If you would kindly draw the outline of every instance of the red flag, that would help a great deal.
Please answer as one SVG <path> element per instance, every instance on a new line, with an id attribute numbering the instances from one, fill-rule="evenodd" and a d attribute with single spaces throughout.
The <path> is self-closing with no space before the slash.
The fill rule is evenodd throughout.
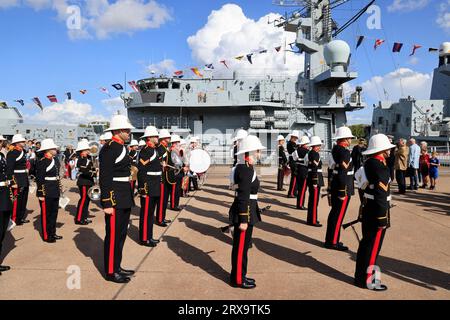
<path id="1" fill-rule="evenodd" d="M 225 60 L 223 60 L 221 61 L 219 62 L 223 64 L 227 67 L 225 68 L 229 68 L 228 65 L 227 65 Z"/>
<path id="2" fill-rule="evenodd" d="M 181 70 L 177 71 L 176 72 L 175 70 L 174 75 L 179 76 L 183 75 L 184 72 Z"/>
<path id="3" fill-rule="evenodd" d="M 51 95 L 47 96 L 47 97 L 51 103 L 57 103 L 58 101 L 57 102 L 57 97 L 54 95 Z"/>
<path id="4" fill-rule="evenodd" d="M 385 40 L 380 39 L 376 39 L 374 46 L 375 51 L 376 50 L 378 46 L 382 45 L 385 41 Z"/>
<path id="5" fill-rule="evenodd" d="M 132 89 L 136 92 L 139 92 L 138 87 L 135 81 L 129 81 L 128 83 Z"/>
<path id="6" fill-rule="evenodd" d="M 415 54 L 416 50 L 422 47 L 421 45 L 414 45 L 413 48 L 413 50 L 411 54 L 409 55 L 412 56 Z"/>

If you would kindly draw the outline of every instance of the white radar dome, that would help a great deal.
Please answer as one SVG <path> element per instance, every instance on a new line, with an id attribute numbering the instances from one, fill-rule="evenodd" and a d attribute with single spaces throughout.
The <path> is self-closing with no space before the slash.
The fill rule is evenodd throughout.
<path id="1" fill-rule="evenodd" d="M 333 71 L 344 71 L 343 66 L 347 65 L 348 60 L 350 55 L 350 47 L 345 41 L 341 40 L 334 40 L 324 46 L 324 55 L 327 65 L 331 67 Z"/>
<path id="2" fill-rule="evenodd" d="M 450 42 L 445 42 L 441 44 L 439 52 L 439 56 L 446 56 L 450 55 Z"/>

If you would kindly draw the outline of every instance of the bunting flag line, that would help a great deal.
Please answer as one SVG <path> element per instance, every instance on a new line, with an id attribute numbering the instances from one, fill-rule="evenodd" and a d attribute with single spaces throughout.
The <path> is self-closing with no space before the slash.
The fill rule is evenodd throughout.
<path id="1" fill-rule="evenodd" d="M 135 81 L 129 81 L 128 83 L 131 88 L 136 92 L 140 92 L 139 91 L 138 87 Z"/>
<path id="2" fill-rule="evenodd" d="M 174 74 L 176 76 L 182 76 L 184 72 L 181 70 L 177 71 L 175 71 Z"/>
<path id="3" fill-rule="evenodd" d="M 268 52 L 266 51 L 268 50 L 264 49 L 260 51 L 259 50 L 259 54 L 263 54 Z"/>
<path id="4" fill-rule="evenodd" d="M 235 57 L 235 59 L 240 61 L 245 57 L 243 56 L 237 56 L 239 57 Z"/>
<path id="5" fill-rule="evenodd" d="M 118 91 L 123 91 L 124 89 L 124 88 L 121 84 L 117 83 L 118 84 L 113 84 L 112 87 L 113 87 Z"/>
<path id="6" fill-rule="evenodd" d="M 401 51 L 403 44 L 404 43 L 396 43 L 398 42 L 394 43 L 392 51 L 395 53 L 395 52 L 399 52 L 398 53 Z"/>
<path id="7" fill-rule="evenodd" d="M 72 99 L 72 96 L 71 92 L 66 92 L 66 95 L 69 101 L 70 100 Z"/>
<path id="8" fill-rule="evenodd" d="M 277 52 L 281 52 L 280 51 L 282 47 L 283 46 L 277 46 L 279 47 L 275 47 L 275 49 Z"/>
<path id="9" fill-rule="evenodd" d="M 32 100 L 41 110 L 42 111 L 43 111 L 43 107 L 41 102 L 39 98 L 38 97 L 34 97 Z"/>
<path id="10" fill-rule="evenodd" d="M 227 65 L 225 60 L 221 60 L 220 63 L 224 64 L 226 68 L 228 68 L 229 69 L 228 65 Z"/>
<path id="11" fill-rule="evenodd" d="M 363 36 L 358 36 L 357 44 L 356 45 L 356 49 L 358 49 L 358 48 L 362 43 L 365 37 Z"/>
<path id="12" fill-rule="evenodd" d="M 99 90 L 106 94 L 110 97 L 111 97 L 107 88 L 103 87 L 100 87 Z"/>
<path id="13" fill-rule="evenodd" d="M 192 72 L 199 77 L 203 77 L 204 76 L 200 73 L 198 68 L 196 67 L 192 68 L 191 67 Z"/>
<path id="14" fill-rule="evenodd" d="M 376 39 L 374 46 L 374 50 L 378 49 L 376 48 L 378 47 L 384 43 L 386 41 L 381 39 Z"/>
<path id="15" fill-rule="evenodd" d="M 428 52 L 437 52 L 440 50 L 437 48 L 428 48 Z"/>
<path id="16" fill-rule="evenodd" d="M 50 95 L 46 97 L 48 98 L 48 100 L 52 103 L 57 103 L 58 101 L 56 95 Z"/>
<path id="17" fill-rule="evenodd" d="M 422 48 L 422 46 L 420 45 L 414 45 L 413 47 L 412 54 L 411 52 L 410 56 L 413 56 L 415 53 L 417 49 Z"/>
<path id="18" fill-rule="evenodd" d="M 78 91 L 80 92 L 80 93 L 84 95 L 87 93 L 87 90 L 83 89 Z"/>
<path id="19" fill-rule="evenodd" d="M 253 54 L 248 54 L 247 56 L 247 60 L 248 60 L 250 64 L 253 64 L 252 59 Z"/>
<path id="20" fill-rule="evenodd" d="M 17 99 L 19 100 L 15 100 L 13 101 L 19 103 L 23 108 L 24 104 L 24 100 L 22 99 Z"/>
<path id="21" fill-rule="evenodd" d="M 205 67 L 209 69 L 213 70 L 214 68 L 213 64 L 206 64 Z"/>

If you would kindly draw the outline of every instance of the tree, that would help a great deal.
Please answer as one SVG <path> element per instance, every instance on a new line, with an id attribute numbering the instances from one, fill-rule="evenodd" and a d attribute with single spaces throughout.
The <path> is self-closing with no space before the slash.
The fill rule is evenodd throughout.
<path id="1" fill-rule="evenodd" d="M 366 138 L 367 140 L 370 130 L 370 126 L 365 124 L 355 124 L 357 125 L 353 125 L 349 126 L 354 136 L 355 136 L 358 138 Z"/>

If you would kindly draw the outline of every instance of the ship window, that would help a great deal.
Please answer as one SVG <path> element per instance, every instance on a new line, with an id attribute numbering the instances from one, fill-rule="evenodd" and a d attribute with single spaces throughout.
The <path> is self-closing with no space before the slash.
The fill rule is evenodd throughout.
<path id="1" fill-rule="evenodd" d="M 181 86 L 180 83 L 176 82 L 173 82 L 172 85 L 172 89 L 180 89 Z"/>
<path id="2" fill-rule="evenodd" d="M 401 122 L 401 114 L 396 114 L 396 122 L 399 123 Z"/>
<path id="3" fill-rule="evenodd" d="M 167 81 L 163 81 L 165 82 L 158 82 L 158 88 L 161 89 L 168 89 L 169 87 L 169 82 Z"/>
<path id="4" fill-rule="evenodd" d="M 383 122 L 383 117 L 379 117 L 378 119 L 378 123 L 380 126 Z"/>
<path id="5" fill-rule="evenodd" d="M 31 130 L 27 129 L 26 132 L 26 134 L 30 134 Z"/>

